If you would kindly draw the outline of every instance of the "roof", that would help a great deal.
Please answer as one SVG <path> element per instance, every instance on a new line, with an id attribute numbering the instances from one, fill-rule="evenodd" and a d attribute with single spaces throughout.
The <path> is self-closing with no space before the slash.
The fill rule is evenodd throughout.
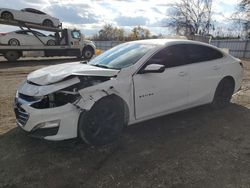
<path id="1" fill-rule="evenodd" d="M 175 44 L 197 44 L 211 47 L 215 48 L 217 48 L 209 44 L 203 42 L 191 40 L 183 39 L 145 39 L 147 40 L 142 40 L 132 41 L 132 43 L 133 43 L 150 44 L 162 46 L 170 44 L 172 45 Z"/>

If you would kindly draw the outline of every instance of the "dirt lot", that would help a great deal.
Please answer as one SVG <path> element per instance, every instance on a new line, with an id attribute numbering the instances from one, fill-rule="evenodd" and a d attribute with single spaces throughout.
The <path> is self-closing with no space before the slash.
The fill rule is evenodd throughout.
<path id="1" fill-rule="evenodd" d="M 0 187 L 54 187 L 128 187 L 226 187 L 230 188 L 241 187 L 250 187 L 250 61 L 244 61 L 245 73 L 242 91 L 233 98 L 232 103 L 228 108 L 218 111 L 212 111 L 206 106 L 196 108 L 144 122 L 127 128 L 118 143 L 112 149 L 102 148 L 91 148 L 77 140 L 73 140 L 54 143 L 35 139 L 28 137 L 16 127 L 14 115 L 12 109 L 12 102 L 18 83 L 26 77 L 27 73 L 44 66 L 70 61 L 72 59 L 36 60 L 26 60 L 16 63 L 5 63 L 1 58 L 0 68 Z"/>

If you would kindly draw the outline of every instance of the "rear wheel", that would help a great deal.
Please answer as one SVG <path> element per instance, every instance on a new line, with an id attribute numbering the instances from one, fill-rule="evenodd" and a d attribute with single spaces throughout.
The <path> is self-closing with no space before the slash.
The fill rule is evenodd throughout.
<path id="1" fill-rule="evenodd" d="M 57 43 L 53 40 L 48 40 L 47 43 L 48 46 L 55 46 L 56 44 Z"/>
<path id="2" fill-rule="evenodd" d="M 1 14 L 1 18 L 5 20 L 13 20 L 14 19 L 13 15 L 9 12 L 4 12 Z"/>
<path id="3" fill-rule="evenodd" d="M 117 97 L 111 96 L 98 100 L 94 105 L 89 112 L 84 112 L 80 115 L 78 127 L 78 131 L 79 135 L 86 143 L 97 146 L 104 145 L 111 143 L 117 140 L 119 137 L 125 124 L 124 106 L 122 100 Z"/>
<path id="4" fill-rule="evenodd" d="M 42 25 L 48 27 L 53 27 L 53 22 L 51 20 L 45 19 L 47 20 L 44 20 Z"/>
<path id="5" fill-rule="evenodd" d="M 7 51 L 4 55 L 4 56 L 8 61 L 12 62 L 17 60 L 18 58 L 19 60 L 20 54 L 18 51 Z"/>
<path id="6" fill-rule="evenodd" d="M 17 39 L 13 38 L 14 39 L 10 39 L 8 43 L 10 46 L 19 46 L 20 44 L 20 43 Z"/>
<path id="7" fill-rule="evenodd" d="M 221 80 L 217 87 L 212 104 L 212 107 L 216 109 L 224 108 L 225 107 L 229 104 L 234 91 L 234 83 L 233 79 L 229 78 L 225 78 Z"/>

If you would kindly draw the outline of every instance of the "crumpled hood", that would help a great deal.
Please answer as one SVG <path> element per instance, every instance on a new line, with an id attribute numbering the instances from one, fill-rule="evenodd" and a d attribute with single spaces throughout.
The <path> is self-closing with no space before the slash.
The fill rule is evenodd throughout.
<path id="1" fill-rule="evenodd" d="M 50 66 L 37 70 L 33 72 L 28 75 L 27 80 L 36 84 L 41 85 L 46 85 L 54 83 L 62 80 L 67 77 L 72 75 L 93 76 L 107 76 L 109 77 L 114 76 L 118 74 L 119 70 L 102 68 L 85 64 L 83 64 L 79 62 L 74 62 L 76 63 L 67 63 L 56 65 Z"/>

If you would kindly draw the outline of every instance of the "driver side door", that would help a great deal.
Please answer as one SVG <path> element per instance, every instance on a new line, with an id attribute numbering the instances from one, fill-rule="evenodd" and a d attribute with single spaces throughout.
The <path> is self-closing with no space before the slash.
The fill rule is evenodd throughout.
<path id="1" fill-rule="evenodd" d="M 159 116 L 164 114 L 169 113 L 183 109 L 187 106 L 188 98 L 188 94 L 189 72 L 188 67 L 185 63 L 185 50 L 182 45 L 173 45 L 161 50 L 154 55 L 147 61 L 139 72 L 133 76 L 134 89 L 135 111 L 136 119 L 150 118 L 150 116 Z M 148 64 L 158 64 L 165 65 L 165 72 L 144 73 L 140 73 Z"/>

